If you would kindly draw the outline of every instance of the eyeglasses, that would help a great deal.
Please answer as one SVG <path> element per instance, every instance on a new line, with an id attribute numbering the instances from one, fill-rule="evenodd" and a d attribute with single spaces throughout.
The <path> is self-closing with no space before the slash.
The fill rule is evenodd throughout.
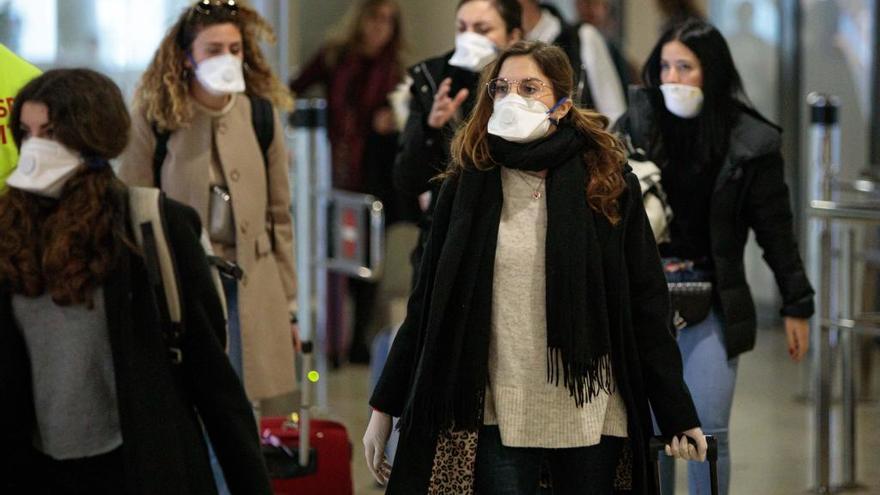
<path id="1" fill-rule="evenodd" d="M 488 94 L 492 100 L 497 100 L 502 99 L 510 93 L 512 86 L 516 86 L 518 94 L 522 97 L 528 99 L 535 99 L 544 96 L 544 90 L 549 89 L 549 85 L 536 78 L 528 78 L 517 81 L 504 78 L 496 78 L 486 83 Z"/>
<path id="2" fill-rule="evenodd" d="M 216 9 L 225 9 L 228 14 L 233 15 L 237 14 L 239 8 L 236 0 L 200 0 L 192 7 L 192 11 L 205 15 L 210 15 L 216 12 Z"/>

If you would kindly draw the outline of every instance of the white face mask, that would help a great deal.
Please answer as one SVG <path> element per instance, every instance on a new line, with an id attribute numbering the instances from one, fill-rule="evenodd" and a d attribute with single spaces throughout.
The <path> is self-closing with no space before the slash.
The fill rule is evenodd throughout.
<path id="1" fill-rule="evenodd" d="M 56 141 L 34 137 L 26 139 L 21 147 L 18 166 L 9 177 L 6 183 L 11 187 L 43 196 L 54 198 L 60 197 L 63 188 L 68 179 L 72 176 L 83 162 L 81 156 L 60 143 Z"/>
<path id="2" fill-rule="evenodd" d="M 225 54 L 206 59 L 196 65 L 195 73 L 197 79 L 208 92 L 218 96 L 235 93 L 245 92 L 245 82 L 243 72 L 243 60 L 231 54 Z"/>
<path id="3" fill-rule="evenodd" d="M 533 141 L 542 138 L 550 131 L 550 114 L 558 108 L 566 100 L 565 96 L 551 109 L 537 99 L 526 99 L 515 93 L 511 93 L 494 103 L 493 113 L 488 122 L 488 133 L 502 138 L 508 141 L 521 143 Z"/>
<path id="4" fill-rule="evenodd" d="M 699 87 L 681 84 L 661 84 L 660 89 L 664 98 L 665 105 L 669 112 L 681 118 L 687 119 L 696 117 L 701 111 L 704 98 L 703 92 Z"/>
<path id="5" fill-rule="evenodd" d="M 449 61 L 449 65 L 465 69 L 474 72 L 478 72 L 497 58 L 498 50 L 494 43 L 487 37 L 471 32 L 464 32 L 456 35 L 455 44 L 456 48 L 454 53 Z"/>

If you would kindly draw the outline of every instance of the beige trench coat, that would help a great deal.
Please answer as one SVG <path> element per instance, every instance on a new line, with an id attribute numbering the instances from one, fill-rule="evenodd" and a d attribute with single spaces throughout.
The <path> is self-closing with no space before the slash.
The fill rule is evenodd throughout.
<path id="1" fill-rule="evenodd" d="M 216 151 L 232 198 L 236 235 L 235 258 L 245 273 L 239 284 L 239 310 L 242 339 L 243 373 L 247 395 L 252 401 L 273 397 L 295 390 L 294 360 L 288 310 L 295 307 L 296 283 L 288 172 L 288 156 L 277 112 L 273 112 L 275 122 L 273 139 L 267 153 L 269 181 L 267 189 L 266 170 L 251 119 L 250 100 L 243 95 L 236 95 L 232 108 L 223 115 L 214 118 L 196 107 L 194 118 L 188 127 L 173 132 L 168 141 L 166 158 L 161 171 L 161 187 L 168 196 L 197 210 L 204 226 L 208 213 L 212 141 L 216 143 Z M 119 176 L 128 185 L 155 186 L 152 165 L 156 140 L 150 124 L 141 112 L 135 111 L 132 117 L 132 131 L 129 144 L 121 159 Z M 276 247 L 272 251 L 267 210 L 274 220 Z"/>

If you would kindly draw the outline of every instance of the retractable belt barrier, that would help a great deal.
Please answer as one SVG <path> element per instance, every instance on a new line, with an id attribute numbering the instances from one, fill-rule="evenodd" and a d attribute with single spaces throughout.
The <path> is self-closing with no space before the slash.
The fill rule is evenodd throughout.
<path id="1" fill-rule="evenodd" d="M 332 189 L 332 163 L 327 128 L 327 102 L 322 99 L 298 99 L 285 132 L 288 146 L 294 163 L 290 170 L 290 181 L 296 229 L 296 246 L 298 297 L 298 320 L 303 347 L 301 364 L 304 377 L 301 381 L 302 399 L 300 417 L 300 465 L 309 465 L 309 428 L 312 406 L 327 408 L 327 385 L 321 378 L 327 371 L 326 347 L 327 331 L 328 271 L 373 281 L 381 276 L 384 259 L 384 211 L 382 203 L 370 195 Z"/>
<path id="2" fill-rule="evenodd" d="M 855 338 L 860 334 L 880 335 L 880 314 L 864 311 L 862 286 L 865 269 L 865 257 L 863 253 L 865 227 L 880 225 L 880 197 L 872 193 L 876 188 L 868 178 L 849 183 L 840 179 L 840 148 L 839 105 L 836 97 L 812 92 L 808 98 L 811 119 L 810 144 L 808 231 L 807 255 L 810 277 L 817 291 L 816 311 L 811 324 L 811 378 L 813 405 L 813 490 L 818 493 L 828 493 L 861 488 L 856 479 L 856 447 Z M 832 428 L 831 399 L 833 374 L 833 352 L 840 360 L 842 391 L 842 409 L 840 435 Z M 832 432 L 840 451 L 839 483 L 832 485 L 832 449 Z"/>

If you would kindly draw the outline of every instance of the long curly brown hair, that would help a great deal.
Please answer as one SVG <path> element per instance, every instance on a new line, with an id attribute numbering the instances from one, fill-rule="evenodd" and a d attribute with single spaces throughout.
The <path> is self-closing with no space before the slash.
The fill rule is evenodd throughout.
<path id="1" fill-rule="evenodd" d="M 155 122 L 161 130 L 173 131 L 185 127 L 194 116 L 189 94 L 190 82 L 194 74 L 186 66 L 187 54 L 199 32 L 207 26 L 229 23 L 233 24 L 241 31 L 243 46 L 246 93 L 268 99 L 277 107 L 284 110 L 290 110 L 294 104 L 289 91 L 273 72 L 260 47 L 260 42 L 274 43 L 276 39 L 271 25 L 255 10 L 241 2 L 236 2 L 235 10 L 224 8 L 222 3 L 205 12 L 198 3 L 184 10 L 162 40 L 151 62 L 143 75 L 135 92 L 134 105 L 137 110 L 143 113 L 148 121 Z"/>
<path id="2" fill-rule="evenodd" d="M 620 218 L 618 199 L 626 187 L 622 169 L 625 159 L 624 151 L 618 139 L 606 130 L 608 119 L 595 111 L 573 107 L 560 121 L 560 125 L 571 125 L 593 144 L 584 152 L 584 163 L 587 168 L 586 200 L 592 209 L 604 215 L 612 224 L 616 224 Z M 487 170 L 497 165 L 490 153 L 487 126 L 493 111 L 493 102 L 486 90 L 480 91 L 476 105 L 469 120 L 456 132 L 451 149 L 452 159 L 445 175 L 454 175 L 465 169 L 472 168 Z M 483 71 L 479 89 L 485 88 L 488 82 L 497 77 L 505 60 L 515 56 L 530 56 L 546 76 L 553 88 L 555 101 L 565 97 L 572 98 L 573 86 L 573 71 L 565 53 L 557 47 L 538 41 L 520 41 L 511 46 Z"/>
<path id="3" fill-rule="evenodd" d="M 107 161 L 121 153 L 127 143 L 130 121 L 121 92 L 109 78 L 91 70 L 81 69 L 60 69 L 47 72 L 26 85 L 16 97 L 10 120 L 14 141 L 19 148 L 26 137 L 21 126 L 22 107 L 28 103 L 42 103 L 47 107 L 54 140 L 81 154 L 85 161 L 65 185 L 57 201 L 11 187 L 0 199 L 0 276 L 0 291 L 36 297 L 48 292 L 56 304 L 63 305 L 83 304 L 92 308 L 94 289 L 100 286 L 115 267 L 128 246 L 132 246 L 125 230 L 126 222 L 125 187 L 115 176 Z"/>

